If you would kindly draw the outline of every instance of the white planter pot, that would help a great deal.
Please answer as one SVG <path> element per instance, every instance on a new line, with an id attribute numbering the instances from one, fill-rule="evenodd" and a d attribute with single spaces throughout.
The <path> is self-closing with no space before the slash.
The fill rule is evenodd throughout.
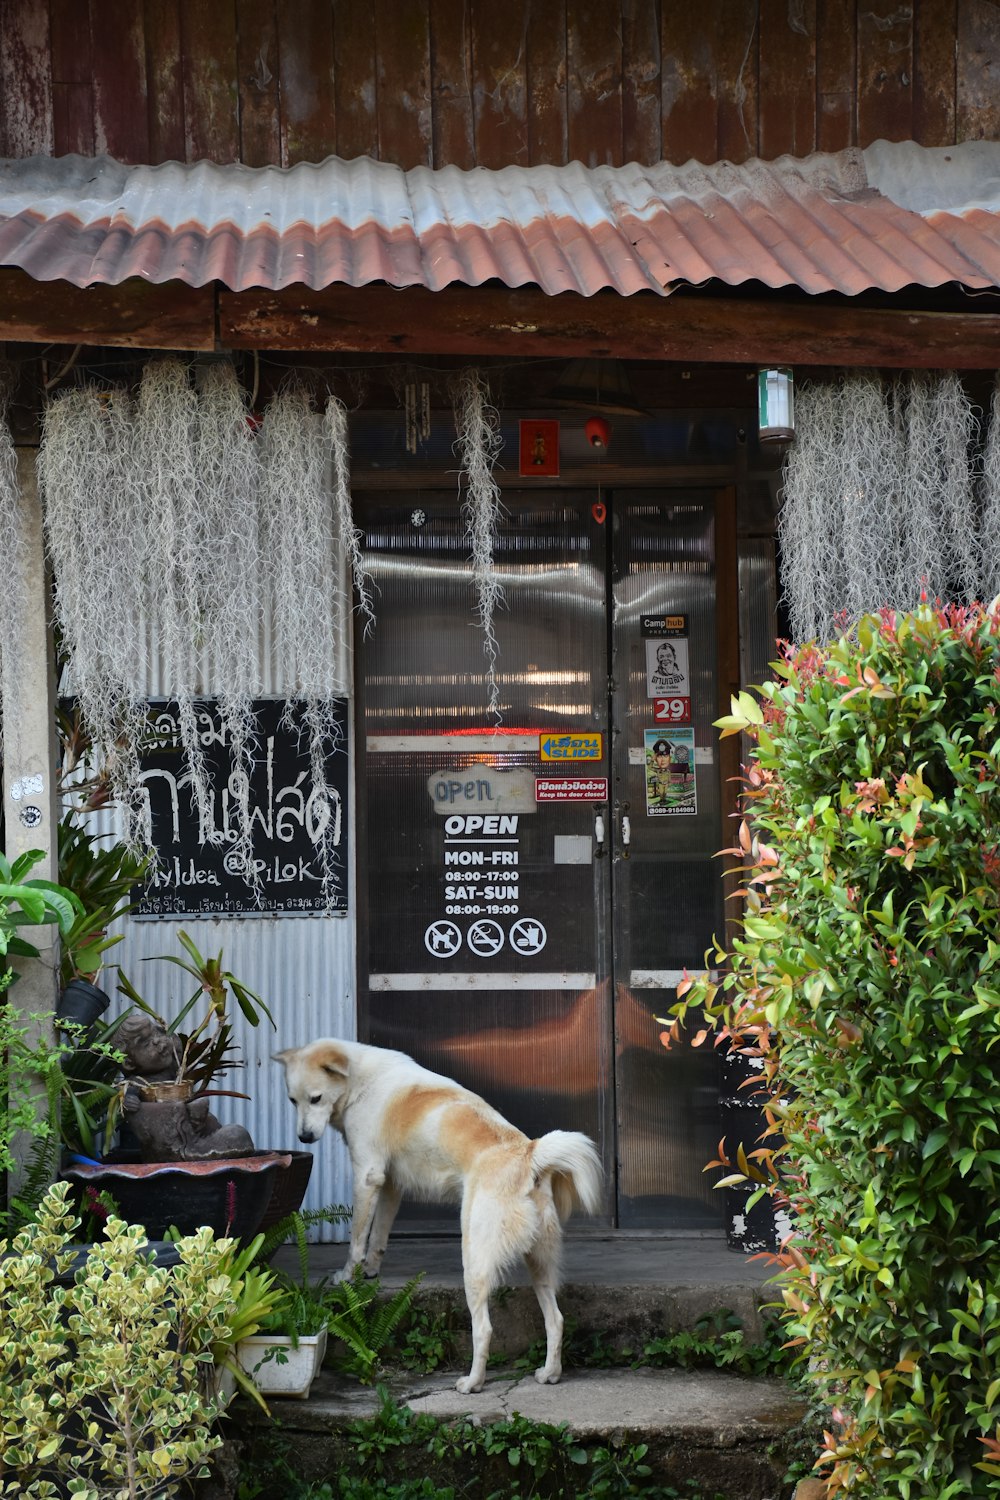
<path id="1" fill-rule="evenodd" d="M 284 1396 L 302 1399 L 308 1396 L 313 1381 L 321 1366 L 327 1343 L 327 1329 L 317 1334 L 299 1336 L 297 1348 L 292 1346 L 292 1339 L 288 1336 L 265 1333 L 246 1338 L 237 1343 L 235 1351 L 238 1362 L 265 1396 Z M 274 1354 L 275 1349 L 285 1356 L 283 1360 Z"/>

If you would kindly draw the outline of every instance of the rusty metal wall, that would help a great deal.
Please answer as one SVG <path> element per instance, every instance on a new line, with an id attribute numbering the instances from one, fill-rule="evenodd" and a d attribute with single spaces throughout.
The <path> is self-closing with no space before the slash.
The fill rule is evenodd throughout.
<path id="1" fill-rule="evenodd" d="M 500 7 L 478 0 L 218 0 L 165 0 L 152 6 L 139 0 L 0 0 L 0 155 L 108 154 L 129 163 L 205 159 L 261 165 L 371 155 L 403 165 L 606 164 L 764 159 L 867 144 L 881 138 L 939 145 L 1000 136 L 1000 100 L 993 81 L 1000 62 L 1000 9 L 986 1 L 916 0 L 910 5 L 856 7 L 841 1 L 706 0 L 699 6 L 628 0 L 597 7 L 566 0 L 517 0 Z"/>

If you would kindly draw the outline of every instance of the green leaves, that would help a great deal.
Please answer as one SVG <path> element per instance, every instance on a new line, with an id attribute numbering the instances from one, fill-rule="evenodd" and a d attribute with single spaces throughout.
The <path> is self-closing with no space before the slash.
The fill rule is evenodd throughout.
<path id="1" fill-rule="evenodd" d="M 31 850 L 23 854 L 12 863 L 0 852 L 0 959 L 12 952 L 25 956 L 34 956 L 37 949 L 17 936 L 17 928 L 55 923 L 63 936 L 68 932 L 83 909 L 79 899 L 69 890 L 44 879 L 27 879 L 28 872 L 45 858 L 43 851 Z M 0 966 L 0 988 L 6 970 Z"/>
<path id="2" fill-rule="evenodd" d="M 759 1190 L 789 1197 L 796 1234 L 782 1260 L 787 1330 L 802 1346 L 841 1417 L 829 1424 L 828 1464 L 833 1481 L 861 1496 L 988 1495 L 1000 1455 L 1000 1094 L 994 1081 L 1000 1034 L 997 932 L 1000 924 L 1000 701 L 998 616 L 980 608 L 923 608 L 908 616 L 876 615 L 830 646 L 789 651 L 777 681 L 736 698 L 719 728 L 756 742 L 744 793 L 747 907 L 734 952 L 707 960 L 723 977 L 685 986 L 664 1024 L 678 1024 L 700 1003 L 700 1024 L 757 1058 L 784 1141 L 769 1136 L 742 1160 L 719 1155 L 732 1183 L 760 1179 Z"/>
<path id="3" fill-rule="evenodd" d="M 188 1081 L 204 1092 L 217 1077 L 243 1064 L 235 1051 L 228 1011 L 230 993 L 247 1021 L 256 1027 L 262 1015 L 274 1026 L 274 1019 L 266 1003 L 224 967 L 222 950 L 214 957 L 204 957 L 187 932 L 181 931 L 176 935 L 189 960 L 173 955 L 160 955 L 148 961 L 170 963 L 194 979 L 198 986 L 166 1025 L 166 1030 L 181 1037 L 182 1051 L 175 1082 Z M 157 1020 L 161 1019 L 119 967 L 118 989 L 137 1007 Z M 205 1005 L 201 1015 L 189 1031 L 180 1030 L 183 1024 L 199 1005 Z"/>
<path id="4" fill-rule="evenodd" d="M 208 1392 L 205 1377 L 211 1366 L 210 1344 L 233 1316 L 229 1278 L 217 1274 L 227 1246 L 205 1230 L 181 1242 L 182 1264 L 174 1269 L 151 1264 L 144 1229 L 110 1218 L 105 1241 L 92 1249 L 68 1286 L 57 1285 L 54 1275 L 65 1272 L 77 1222 L 69 1211 L 69 1183 L 52 1186 L 39 1206 L 38 1217 L 11 1241 L 0 1241 L 0 1444 L 9 1494 L 129 1495 L 145 1497 L 175 1493 L 184 1480 L 197 1474 L 222 1438 L 211 1428 L 223 1405 Z"/>

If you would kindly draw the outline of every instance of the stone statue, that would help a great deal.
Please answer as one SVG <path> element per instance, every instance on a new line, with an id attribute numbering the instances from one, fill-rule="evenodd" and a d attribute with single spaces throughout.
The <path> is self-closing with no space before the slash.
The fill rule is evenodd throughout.
<path id="1" fill-rule="evenodd" d="M 159 1020 L 135 1010 L 126 1016 L 114 1037 L 114 1045 L 126 1056 L 123 1071 L 126 1077 L 137 1077 L 149 1083 L 175 1081 L 181 1060 L 182 1046 L 179 1036 L 170 1033 Z"/>
<path id="2" fill-rule="evenodd" d="M 242 1155 L 255 1150 L 252 1138 L 241 1125 L 222 1125 L 210 1111 L 207 1098 L 148 1099 L 143 1096 L 144 1086 L 177 1083 L 183 1052 L 181 1039 L 153 1017 L 137 1012 L 128 1015 L 114 1037 L 115 1044 L 124 1055 L 124 1116 L 142 1150 L 144 1161 L 198 1160 Z"/>
<path id="3" fill-rule="evenodd" d="M 131 1088 L 126 1091 L 124 1103 L 126 1120 L 140 1144 L 144 1159 L 150 1161 L 179 1161 L 234 1157 L 252 1152 L 255 1146 L 249 1133 L 239 1124 L 222 1125 L 209 1109 L 209 1102 L 205 1097 L 173 1102 L 148 1101 L 142 1099 L 138 1090 Z"/>

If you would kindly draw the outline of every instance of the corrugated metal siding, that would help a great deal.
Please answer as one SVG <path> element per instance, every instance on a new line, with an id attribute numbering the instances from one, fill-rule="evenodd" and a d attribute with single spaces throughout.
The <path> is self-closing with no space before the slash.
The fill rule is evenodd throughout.
<path id="1" fill-rule="evenodd" d="M 870 153 L 853 150 L 766 162 L 607 167 L 505 167 L 497 171 L 397 167 L 365 157 L 283 169 L 172 163 L 128 168 L 107 158 L 33 158 L 0 167 L 0 264 L 20 267 L 38 280 L 117 284 L 131 277 L 200 286 L 216 280 L 234 290 L 380 282 L 438 290 L 450 284 L 538 285 L 548 294 L 655 291 L 712 280 L 845 293 L 957 282 L 976 288 L 1000 285 L 1000 144 L 979 141 L 941 151 L 881 141 Z M 932 184 L 931 192 L 909 202 L 914 180 Z"/>
<path id="2" fill-rule="evenodd" d="M 179 971 L 171 964 L 143 963 L 144 959 L 167 953 L 182 954 L 175 933 L 186 929 L 202 952 L 224 950 L 227 967 L 265 999 L 276 1021 L 276 1032 L 264 1020 L 256 1029 L 246 1024 L 237 1011 L 233 1032 L 248 1066 L 229 1075 L 221 1084 L 249 1094 L 250 1100 L 219 1098 L 212 1101 L 213 1112 L 223 1121 L 245 1124 L 259 1149 L 303 1149 L 295 1137 L 295 1115 L 285 1093 L 281 1068 L 270 1060 L 273 1052 L 283 1046 L 296 1045 L 318 1036 L 355 1036 L 356 1028 L 354 886 L 352 861 L 349 916 L 341 918 L 146 919 L 124 919 L 124 940 L 111 955 L 149 1002 L 171 1016 L 194 987 L 179 988 Z M 330 1130 L 316 1146 L 306 1206 L 351 1202 L 351 1179 L 346 1151 L 339 1136 Z M 350 1226 L 324 1227 L 313 1238 L 346 1239 Z"/>

